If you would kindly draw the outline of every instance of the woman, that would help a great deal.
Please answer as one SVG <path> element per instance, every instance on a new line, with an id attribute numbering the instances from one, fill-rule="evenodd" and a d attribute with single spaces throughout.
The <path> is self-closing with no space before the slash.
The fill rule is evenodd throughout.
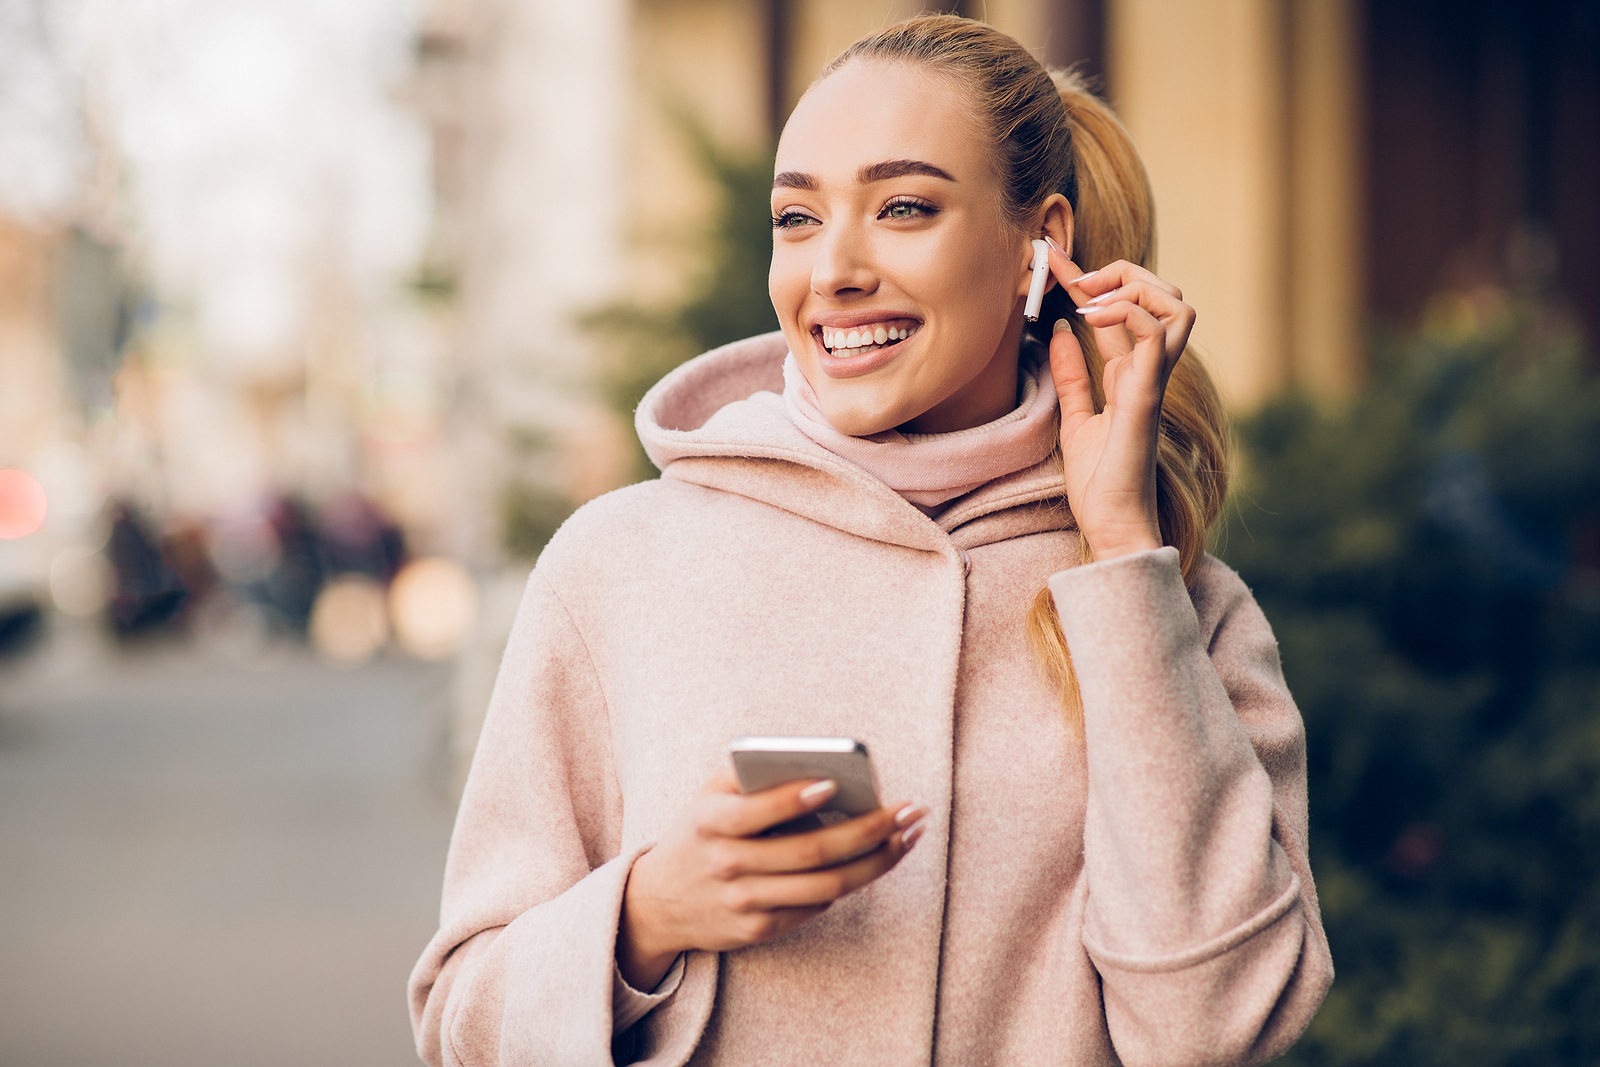
<path id="1" fill-rule="evenodd" d="M 1316 1011 L 1333 974 L 1307 861 L 1303 733 L 1268 626 L 1239 578 L 1202 550 L 1225 490 L 1222 412 L 1204 371 L 1183 353 L 1194 315 L 1177 289 L 1151 273 L 1152 209 L 1143 170 L 1116 118 L 1068 76 L 1052 77 L 1012 40 L 977 22 L 933 15 L 892 26 L 844 51 L 797 105 L 777 150 L 770 291 L 783 331 L 706 353 L 665 377 L 640 405 L 638 431 L 664 476 L 590 502 L 561 529 L 535 567 L 507 651 L 452 840 L 440 930 L 412 975 L 413 1020 L 422 1056 L 436 1063 L 977 1064 L 1256 1063 L 1286 1049 Z M 726 769 L 728 739 L 745 734 L 843 734 L 867 744 L 886 795 L 915 798 L 819 830 L 774 838 L 761 832 L 825 802 L 831 783 L 798 782 L 741 797 Z M 1024 324 L 1032 239 L 1048 238 L 1053 285 L 1039 329 Z"/>

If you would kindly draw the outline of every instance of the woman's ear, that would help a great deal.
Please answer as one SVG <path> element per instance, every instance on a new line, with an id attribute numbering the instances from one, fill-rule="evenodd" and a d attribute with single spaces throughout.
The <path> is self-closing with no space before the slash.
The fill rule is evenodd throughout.
<path id="1" fill-rule="evenodd" d="M 1048 237 L 1071 256 L 1073 252 L 1074 218 L 1071 206 L 1063 194 L 1052 194 L 1045 202 L 1038 215 L 1039 221 L 1033 233 L 1029 234 L 1030 242 L 1023 245 L 1024 258 L 1023 262 L 1024 272 L 1022 276 L 1019 295 L 1026 295 L 1030 285 L 1032 260 L 1031 239 L 1038 237 Z M 1047 293 L 1058 284 L 1052 273 L 1047 282 Z"/>
<path id="2" fill-rule="evenodd" d="M 1043 206 L 1039 228 L 1040 235 L 1049 237 L 1066 252 L 1069 258 L 1074 256 L 1075 221 L 1072 207 L 1064 195 L 1057 193 L 1048 197 Z"/>

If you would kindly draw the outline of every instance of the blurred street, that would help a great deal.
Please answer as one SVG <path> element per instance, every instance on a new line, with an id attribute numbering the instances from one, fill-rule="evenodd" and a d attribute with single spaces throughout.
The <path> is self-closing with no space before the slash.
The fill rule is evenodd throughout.
<path id="1" fill-rule="evenodd" d="M 442 752 L 448 674 L 443 668 L 389 657 L 354 670 L 331 667 L 302 647 L 284 646 L 270 667 L 238 667 L 182 641 L 120 651 L 69 633 L 22 660 L 0 664 L 0 988 L 0 1063 L 33 1067 L 245 1067 L 286 1064 L 361 1067 L 414 1063 L 403 995 L 406 975 L 433 929 L 452 812 Z"/>

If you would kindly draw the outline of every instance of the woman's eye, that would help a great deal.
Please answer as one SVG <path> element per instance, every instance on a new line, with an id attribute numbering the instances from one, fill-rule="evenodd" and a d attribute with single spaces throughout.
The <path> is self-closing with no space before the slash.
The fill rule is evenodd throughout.
<path id="1" fill-rule="evenodd" d="M 933 215 L 937 209 L 919 201 L 907 200 L 896 200 L 886 205 L 880 214 L 880 218 L 899 219 L 911 219 Z"/>
<path id="2" fill-rule="evenodd" d="M 776 213 L 771 218 L 773 229 L 788 229 L 795 228 L 817 221 L 810 216 L 800 212 L 790 210 Z"/>

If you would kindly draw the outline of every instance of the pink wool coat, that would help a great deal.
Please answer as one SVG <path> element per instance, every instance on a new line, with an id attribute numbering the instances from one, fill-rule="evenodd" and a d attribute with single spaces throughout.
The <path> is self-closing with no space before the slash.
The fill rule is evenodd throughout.
<path id="1" fill-rule="evenodd" d="M 1191 594 L 1170 548 L 1084 565 L 1049 462 L 982 485 L 930 519 L 872 476 L 816 446 L 790 423 L 779 398 L 783 340 L 770 334 L 708 353 L 666 376 L 640 405 L 638 431 L 663 477 L 591 501 L 565 524 L 534 567 L 506 652 L 451 842 L 439 930 L 411 975 L 411 1011 L 420 1054 L 432 1065 L 612 1064 L 614 1000 L 628 1002 L 613 961 L 622 894 L 632 861 L 667 829 L 742 733 L 855 736 L 871 750 L 884 797 L 929 805 L 925 837 L 896 869 L 786 936 L 734 953 L 689 952 L 679 984 L 617 1043 L 649 1065 L 1248 1064 L 1282 1053 L 1307 1026 L 1333 978 L 1308 860 L 1303 725 L 1282 678 L 1275 639 L 1247 588 L 1227 566 L 1208 557 Z M 1078 674 L 1085 708 L 1082 738 L 1070 730 L 1026 643 L 1024 623 L 1036 592 L 1049 582 Z"/>

